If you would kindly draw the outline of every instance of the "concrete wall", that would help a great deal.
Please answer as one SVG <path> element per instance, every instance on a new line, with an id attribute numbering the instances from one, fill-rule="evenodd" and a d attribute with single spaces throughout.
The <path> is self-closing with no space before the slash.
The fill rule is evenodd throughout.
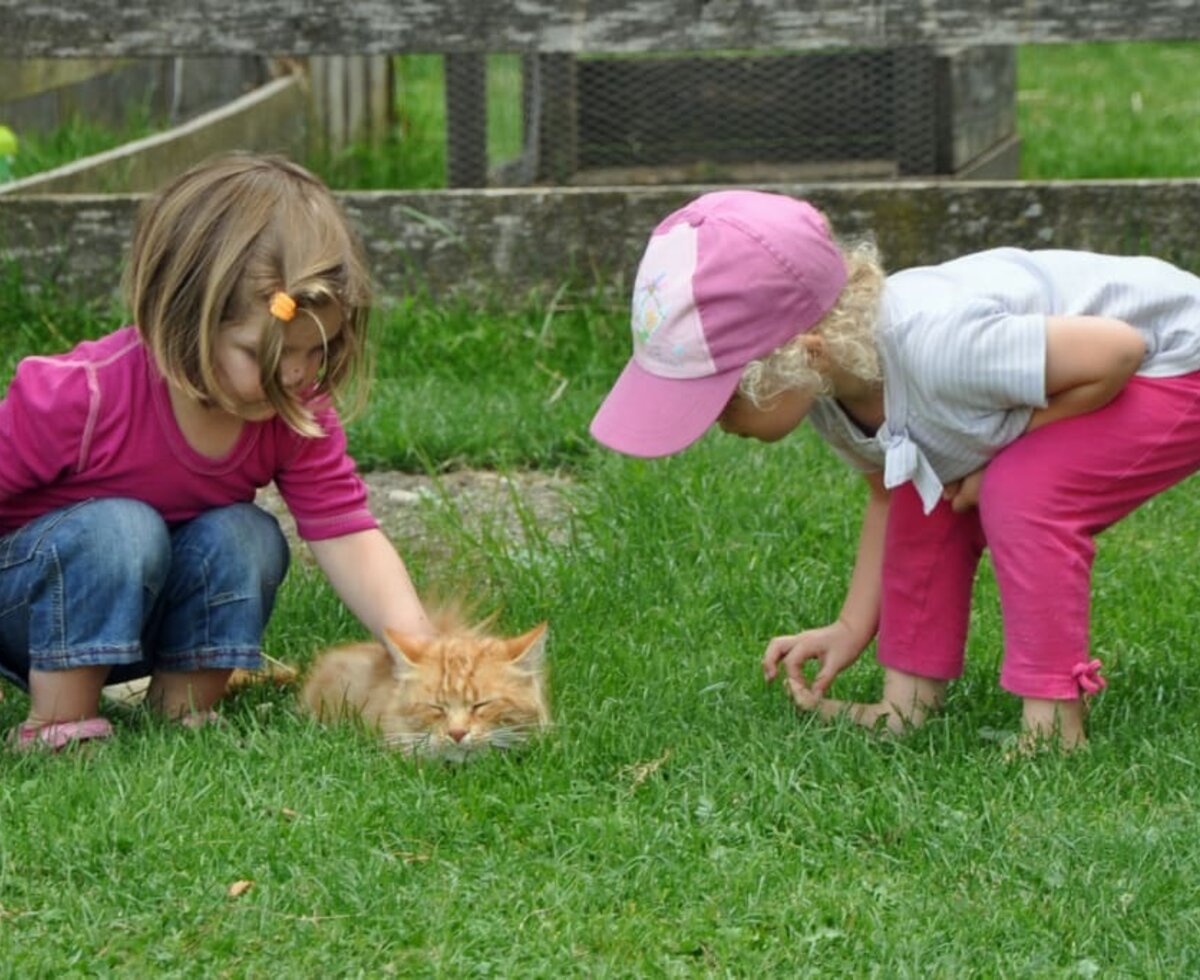
<path id="1" fill-rule="evenodd" d="M 347 193 L 339 196 L 364 241 L 383 298 L 422 288 L 440 296 L 465 291 L 513 296 L 534 287 L 551 289 L 570 278 L 626 291 L 647 235 L 658 219 L 705 188 L 676 186 L 659 188 Z M 1200 212 L 1200 180 L 1130 181 L 1107 182 L 994 183 L 910 182 L 799 185 L 783 188 L 824 208 L 842 238 L 874 232 L 890 269 L 943 260 L 970 250 L 1008 244 L 1029 247 L 1069 247 L 1121 253 L 1154 253 L 1200 272 L 1200 243 L 1195 236 L 1193 216 Z M 0 258 L 20 263 L 31 283 L 50 282 L 80 300 L 109 300 L 115 296 L 138 202 L 133 195 L 81 197 L 0 197 Z"/>
<path id="2" fill-rule="evenodd" d="M 455 0 L 403 3 L 212 0 L 201 5 L 184 0 L 76 0 L 69 4 L 30 4 L 25 0 L 0 0 L 8 54 L 19 57 L 147 57 L 169 55 L 243 55 L 382 54 L 396 52 L 620 52 L 738 49 L 814 50 L 851 46 L 1015 44 L 1085 40 L 1200 38 L 1200 3 L 1190 0 L 937 0 L 878 0 L 858 5 L 836 0 L 504 0 Z M 424 286 L 440 294 L 462 289 L 515 291 L 560 282 L 572 275 L 618 285 L 631 274 L 647 234 L 657 219 L 701 189 L 674 187 L 349 194 L 342 199 L 363 234 L 381 287 L 389 295 Z M 1159 254 L 1196 269 L 1195 233 L 1200 181 L 1024 184 L 909 182 L 789 185 L 783 189 L 823 206 L 843 236 L 874 229 L 892 269 L 992 245 L 1056 246 Z M 0 261 L 18 261 L 33 282 L 53 281 L 79 297 L 113 296 L 137 201 L 125 195 L 67 198 L 0 195 Z"/>

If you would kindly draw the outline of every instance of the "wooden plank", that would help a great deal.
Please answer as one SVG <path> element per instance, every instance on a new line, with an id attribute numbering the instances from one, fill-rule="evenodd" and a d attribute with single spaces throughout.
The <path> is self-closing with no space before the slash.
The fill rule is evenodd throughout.
<path id="1" fill-rule="evenodd" d="M 769 48 L 795 51 L 824 47 L 926 44 L 1009 44 L 1093 40 L 1200 38 L 1200 5 L 1193 0 L 963 0 L 872 0 L 868 3 L 848 3 L 844 0 L 706 0 L 413 0 L 405 3 L 296 0 L 76 0 L 69 3 L 31 3 L 27 0 L 0 0 L 0 24 L 4 24 L 5 54 L 10 57 L 114 57 L 183 54 L 381 54 L 397 52 L 622 52 Z"/>
<path id="2" fill-rule="evenodd" d="M 1015 136 L 1017 120 L 1017 73 L 1016 52 L 1014 48 L 993 46 L 938 52 L 936 67 L 938 144 L 936 173 L 958 173 Z M 996 178 L 1019 176 L 1015 168 L 1011 173 L 990 175 Z"/>
<path id="3" fill-rule="evenodd" d="M 43 60 L 0 57 L 0 100 L 8 102 L 49 91 L 86 82 L 109 74 L 126 66 L 126 62 L 110 60 Z"/>
<path id="4" fill-rule="evenodd" d="M 442 296 L 461 291 L 514 297 L 533 287 L 551 290 L 573 276 L 625 290 L 650 231 L 659 219 L 705 188 L 676 186 L 667 188 L 545 189 L 438 192 L 357 192 L 338 195 L 352 221 L 362 234 L 382 300 L 424 287 Z M 875 232 L 889 269 L 939 261 L 970 251 L 1001 245 L 1078 248 L 1119 253 L 1156 254 L 1200 273 L 1194 216 L 1200 212 L 1200 180 L 1125 180 L 1109 182 L 979 183 L 924 181 L 797 185 L 775 188 L 811 200 L 827 212 L 837 233 L 845 238 Z M 15 260 L 32 283 L 52 283 L 79 299 L 104 300 L 113 298 L 136 209 L 136 196 L 24 197 L 0 194 L 0 264 Z"/>
<path id="5" fill-rule="evenodd" d="M 21 135 L 52 132 L 76 116 L 96 125 L 124 128 L 137 109 L 145 109 L 156 117 L 169 117 L 174 123 L 241 97 L 247 91 L 270 80 L 264 58 L 243 57 L 100 60 L 81 59 L 29 60 L 0 59 L 0 120 Z"/>
<path id="6" fill-rule="evenodd" d="M 103 192 L 126 193 L 153 190 L 196 162 L 216 153 L 238 150 L 277 152 L 296 158 L 302 154 L 307 136 L 305 124 L 307 97 L 301 77 L 292 74 L 275 80 L 220 107 L 169 130 L 0 186 L 0 201 L 8 196 L 54 195 Z"/>

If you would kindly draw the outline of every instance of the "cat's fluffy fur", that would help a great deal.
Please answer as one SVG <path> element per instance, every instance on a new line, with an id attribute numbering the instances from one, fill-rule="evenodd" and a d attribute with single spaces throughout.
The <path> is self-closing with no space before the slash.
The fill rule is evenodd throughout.
<path id="1" fill-rule="evenodd" d="M 367 642 L 336 647 L 318 655 L 301 693 L 302 705 L 323 721 L 358 717 L 381 735 L 386 745 L 410 753 L 462 760 L 481 748 L 509 748 L 548 726 L 550 719 L 545 688 L 546 623 L 514 638 L 491 636 L 484 627 L 468 627 L 451 623 L 435 638 L 417 639 L 385 630 L 385 643 Z"/>

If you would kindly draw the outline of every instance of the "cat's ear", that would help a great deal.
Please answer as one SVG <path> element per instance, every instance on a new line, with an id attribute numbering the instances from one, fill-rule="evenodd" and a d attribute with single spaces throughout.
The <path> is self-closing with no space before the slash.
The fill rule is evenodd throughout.
<path id="1" fill-rule="evenodd" d="M 538 672 L 543 667 L 547 639 L 548 623 L 544 622 L 525 633 L 505 641 L 508 658 L 514 666 L 530 673 Z"/>
<path id="2" fill-rule="evenodd" d="M 400 632 L 389 629 L 385 629 L 382 634 L 385 646 L 398 668 L 411 669 L 423 662 L 429 645 L 429 640 L 415 638 Z"/>

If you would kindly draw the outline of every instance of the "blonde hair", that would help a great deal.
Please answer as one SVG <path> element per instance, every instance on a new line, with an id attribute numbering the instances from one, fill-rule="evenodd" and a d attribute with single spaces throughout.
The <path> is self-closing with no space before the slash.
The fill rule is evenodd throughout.
<path id="1" fill-rule="evenodd" d="M 784 391 L 794 390 L 827 395 L 832 393 L 830 378 L 813 365 L 808 349 L 799 339 L 809 334 L 821 335 L 830 360 L 855 377 L 867 382 L 881 382 L 882 374 L 876 338 L 879 307 L 885 276 L 877 248 L 868 240 L 841 247 L 847 268 L 847 281 L 832 308 L 809 330 L 763 357 L 750 362 L 743 373 L 737 390 L 757 407 L 763 407 Z"/>
<path id="2" fill-rule="evenodd" d="M 353 388 L 356 408 L 365 398 L 368 375 L 366 336 L 371 301 L 369 280 L 359 242 L 329 189 L 307 170 L 281 157 L 235 154 L 207 161 L 180 175 L 141 208 L 125 279 L 126 296 L 140 333 L 163 376 L 190 397 L 235 411 L 216 379 L 213 360 L 214 342 L 221 328 L 261 318 L 263 326 L 258 354 L 263 391 L 280 417 L 291 429 L 309 437 L 323 434 L 313 415 L 313 405 Z M 298 315 L 309 315 L 316 323 L 325 341 L 325 328 L 310 307 L 333 303 L 341 310 L 342 330 L 326 345 L 324 366 L 313 389 L 299 394 L 284 388 L 278 375 L 284 333 L 269 308 L 276 292 L 284 292 L 296 302 Z"/>

